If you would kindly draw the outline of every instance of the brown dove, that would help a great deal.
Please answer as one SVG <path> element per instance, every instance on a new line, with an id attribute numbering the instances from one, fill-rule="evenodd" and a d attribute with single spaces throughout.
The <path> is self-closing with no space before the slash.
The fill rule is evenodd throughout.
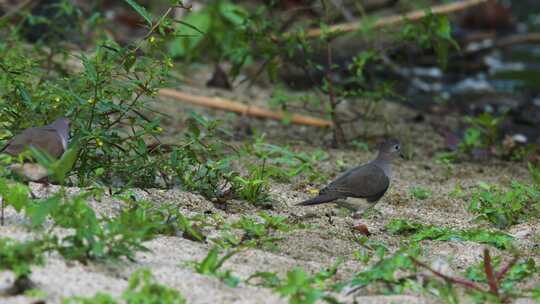
<path id="1" fill-rule="evenodd" d="M 59 118 L 52 123 L 46 126 L 29 128 L 14 136 L 0 151 L 16 156 L 23 152 L 31 146 L 49 154 L 58 160 L 67 149 L 69 137 L 69 119 L 65 118 Z M 48 175 L 47 169 L 36 163 L 22 163 L 24 164 L 14 163 L 9 168 L 18 175 L 30 181 L 43 181 Z"/>
<path id="2" fill-rule="evenodd" d="M 339 177 L 321 190 L 319 192 L 318 196 L 296 204 L 306 206 L 332 202 L 339 199 L 352 198 L 362 198 L 374 204 L 384 195 L 389 187 L 392 173 L 391 166 L 392 160 L 397 156 L 403 157 L 399 141 L 395 140 L 388 140 L 381 144 L 377 157 L 369 163 L 352 168 Z"/>
<path id="3" fill-rule="evenodd" d="M 69 137 L 69 119 L 65 118 L 60 118 L 48 125 L 40 127 L 34 127 L 26 129 L 19 134 L 15 135 L 4 147 L 0 152 L 5 152 L 13 156 L 17 156 L 31 146 L 39 149 L 47 153 L 55 158 L 58 158 L 66 151 Z"/>

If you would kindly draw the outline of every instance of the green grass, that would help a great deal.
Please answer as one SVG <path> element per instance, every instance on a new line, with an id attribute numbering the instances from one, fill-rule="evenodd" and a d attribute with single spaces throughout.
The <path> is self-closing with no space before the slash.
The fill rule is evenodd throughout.
<path id="1" fill-rule="evenodd" d="M 453 241 L 468 241 L 486 244 L 502 249 L 508 249 L 512 248 L 513 237 L 505 233 L 497 231 L 490 231 L 486 229 L 456 229 L 434 226 L 436 225 L 428 225 L 401 219 L 392 219 L 386 226 L 387 231 L 393 234 L 397 234 L 406 235 L 408 241 L 417 242 L 424 240 Z"/>
<path id="2" fill-rule="evenodd" d="M 429 198 L 432 196 L 432 192 L 429 190 L 425 188 L 418 186 L 416 187 L 412 187 L 410 190 L 411 195 L 415 198 L 420 200 L 424 200 Z"/>

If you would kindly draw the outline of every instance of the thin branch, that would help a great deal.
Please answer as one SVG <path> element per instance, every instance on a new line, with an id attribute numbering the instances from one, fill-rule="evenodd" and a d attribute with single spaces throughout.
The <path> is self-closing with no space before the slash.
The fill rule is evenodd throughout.
<path id="1" fill-rule="evenodd" d="M 497 281 L 501 281 L 504 277 L 512 268 L 517 262 L 519 260 L 519 256 L 515 256 L 509 263 L 498 272 L 497 271 L 496 277 Z"/>

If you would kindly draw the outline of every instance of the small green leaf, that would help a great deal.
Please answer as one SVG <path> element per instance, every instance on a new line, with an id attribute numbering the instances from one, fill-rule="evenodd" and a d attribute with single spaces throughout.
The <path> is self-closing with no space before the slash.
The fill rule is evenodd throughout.
<path id="1" fill-rule="evenodd" d="M 53 175 L 55 179 L 58 183 L 63 184 L 67 174 L 71 171 L 77 159 L 79 150 L 78 145 L 67 150 L 63 155 L 60 160 L 57 161 L 53 164 L 52 169 Z"/>
<path id="2" fill-rule="evenodd" d="M 143 17 L 146 22 L 149 26 L 152 26 L 152 19 L 150 15 L 145 8 L 134 1 L 132 0 L 124 0 L 142 17 Z"/>
<path id="3" fill-rule="evenodd" d="M 213 274 L 217 270 L 216 266 L 218 262 L 218 251 L 217 247 L 215 247 L 211 249 L 207 255 L 200 264 L 197 265 L 196 269 L 198 273 L 203 274 Z"/>

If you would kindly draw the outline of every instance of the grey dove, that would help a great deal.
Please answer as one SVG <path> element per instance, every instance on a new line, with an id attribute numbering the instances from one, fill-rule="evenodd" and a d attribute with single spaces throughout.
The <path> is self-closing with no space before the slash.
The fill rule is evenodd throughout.
<path id="1" fill-rule="evenodd" d="M 16 156 L 23 152 L 31 146 L 47 153 L 54 158 L 59 159 L 67 149 L 69 137 L 69 119 L 63 117 L 56 120 L 51 124 L 40 127 L 34 127 L 26 129 L 19 134 L 15 135 L 0 151 Z M 48 176 L 48 170 L 39 164 L 29 163 L 22 164 L 16 163 L 10 165 L 10 169 L 27 180 L 34 181 L 41 181 Z"/>
<path id="2" fill-rule="evenodd" d="M 40 127 L 34 127 L 26 129 L 19 134 L 15 135 L 0 151 L 1 152 L 5 152 L 13 156 L 17 156 L 31 146 L 39 149 L 47 153 L 55 158 L 59 158 L 67 149 L 69 137 L 69 119 L 63 117 L 56 120 L 51 124 Z"/>
<path id="3" fill-rule="evenodd" d="M 377 157 L 369 163 L 355 167 L 347 171 L 321 190 L 319 192 L 318 196 L 296 204 L 305 206 L 310 205 L 314 205 L 332 202 L 339 199 L 352 198 L 362 198 L 374 204 L 385 194 L 390 184 L 392 173 L 391 166 L 392 160 L 398 156 L 403 157 L 399 141 L 395 140 L 387 140 L 380 145 Z"/>

